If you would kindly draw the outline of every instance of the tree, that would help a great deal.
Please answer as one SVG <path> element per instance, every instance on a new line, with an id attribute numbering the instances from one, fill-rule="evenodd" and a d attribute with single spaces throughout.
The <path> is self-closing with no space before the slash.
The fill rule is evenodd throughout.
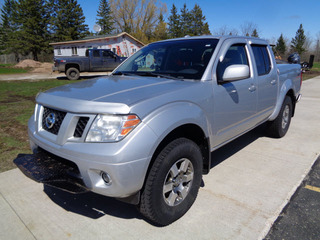
<path id="1" fill-rule="evenodd" d="M 107 0 L 100 0 L 100 3 L 99 8 L 97 12 L 97 16 L 98 18 L 96 22 L 98 24 L 101 26 L 101 30 L 99 33 L 100 35 L 105 34 L 109 34 L 114 30 L 114 26 L 113 28 L 114 21 L 112 19 L 111 13 L 111 9 L 109 5 Z"/>
<path id="2" fill-rule="evenodd" d="M 191 13 L 189 11 L 186 6 L 186 4 L 184 4 L 182 9 L 180 11 L 180 20 L 181 36 L 179 37 L 183 37 L 187 35 L 192 35 L 192 28 L 191 30 L 192 18 Z"/>
<path id="3" fill-rule="evenodd" d="M 177 9 L 175 5 L 173 3 L 173 5 L 170 12 L 171 12 L 171 15 L 169 16 L 168 27 L 168 33 L 170 38 L 174 38 L 181 37 L 182 35 L 180 25 L 180 16 L 177 12 Z"/>
<path id="4" fill-rule="evenodd" d="M 127 32 L 143 42 L 148 42 L 152 39 L 152 35 L 158 23 L 160 14 L 162 14 L 166 11 L 166 7 L 162 4 L 157 2 L 157 0 L 148 0 L 150 1 L 142 0 L 111 0 L 109 1 L 114 22 L 115 22 L 115 28 L 119 31 Z"/>
<path id="5" fill-rule="evenodd" d="M 155 29 L 153 39 L 155 41 L 164 40 L 168 38 L 167 24 L 166 23 L 162 14 L 160 14 L 158 24 Z"/>
<path id="6" fill-rule="evenodd" d="M 19 27 L 14 33 L 15 41 L 15 46 L 17 50 L 21 53 L 25 55 L 31 52 L 34 60 L 38 60 L 38 55 L 43 51 L 48 50 L 48 40 L 49 34 L 47 28 L 49 21 L 49 17 L 46 10 L 46 2 L 43 0 L 19 0 L 17 7 L 17 16 L 16 21 Z"/>
<path id="7" fill-rule="evenodd" d="M 202 11 L 202 10 L 198 4 L 195 4 L 194 8 L 192 9 L 190 13 L 191 21 L 191 32 L 190 30 L 191 35 L 196 36 L 202 35 L 206 34 L 207 35 L 211 34 L 209 28 L 209 26 L 207 22 L 205 22 L 206 18 L 203 14 Z"/>
<path id="8" fill-rule="evenodd" d="M 306 37 L 304 33 L 304 30 L 302 24 L 300 24 L 300 26 L 296 33 L 296 34 L 295 38 L 292 38 L 291 45 L 291 49 L 301 55 L 302 53 L 306 51 L 306 48 L 305 50 L 304 46 L 306 39 Z"/>
<path id="9" fill-rule="evenodd" d="M 279 55 L 283 58 L 285 56 L 287 49 L 285 39 L 284 40 L 283 34 L 281 34 L 277 41 L 275 48 L 277 55 Z"/>
<path id="10" fill-rule="evenodd" d="M 64 41 L 75 40 L 83 38 L 89 34 L 88 27 L 85 23 L 85 17 L 83 11 L 81 7 L 76 0 L 48 0 L 50 5 L 51 11 L 51 17 L 50 26 L 52 38 L 53 41 Z"/>
<path id="11" fill-rule="evenodd" d="M 254 33 L 254 29 L 255 31 L 258 36 L 258 28 L 256 24 L 252 22 L 246 22 L 240 26 L 241 32 L 243 36 L 252 36 Z"/>
<path id="12" fill-rule="evenodd" d="M 7 53 L 15 53 L 17 57 L 17 51 L 15 47 L 15 37 L 14 35 L 16 30 L 18 29 L 18 25 L 16 20 L 17 14 L 17 4 L 15 0 L 5 0 L 2 8 L 0 17 L 1 21 L 0 26 L 0 52 Z"/>
<path id="13" fill-rule="evenodd" d="M 251 38 L 252 37 L 260 38 L 259 37 L 257 30 L 258 29 L 254 29 L 251 34 Z"/>
<path id="14" fill-rule="evenodd" d="M 210 34 L 209 26 L 207 22 L 205 22 L 206 18 L 205 18 L 199 5 L 196 3 L 194 7 L 190 12 L 187 8 L 186 4 L 184 4 L 180 11 L 180 16 L 177 12 L 177 9 L 173 3 L 171 11 L 171 15 L 169 17 L 168 21 L 169 29 L 168 28 L 170 38 L 183 37 L 187 35 L 193 36 L 197 36 L 206 34 Z"/>

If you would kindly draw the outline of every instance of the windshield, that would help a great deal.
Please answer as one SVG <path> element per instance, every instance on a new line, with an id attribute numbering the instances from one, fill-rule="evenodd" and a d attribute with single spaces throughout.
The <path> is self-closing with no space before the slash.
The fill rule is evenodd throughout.
<path id="1" fill-rule="evenodd" d="M 191 79 L 200 80 L 204 72 L 218 42 L 217 39 L 192 39 L 188 40 L 180 40 L 161 42 L 151 44 L 145 47 L 131 57 L 122 65 L 117 69 L 114 75 L 126 74 L 130 75 L 132 74 L 146 76 L 164 77 L 182 79 Z"/>

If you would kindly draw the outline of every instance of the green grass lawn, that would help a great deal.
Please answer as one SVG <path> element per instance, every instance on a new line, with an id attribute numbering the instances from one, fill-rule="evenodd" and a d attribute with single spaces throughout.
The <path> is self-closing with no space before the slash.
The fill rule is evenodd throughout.
<path id="1" fill-rule="evenodd" d="M 0 74 L 11 74 L 22 73 L 26 73 L 30 70 L 27 68 L 15 68 L 13 64 L 0 64 Z"/>
<path id="2" fill-rule="evenodd" d="M 309 71 L 307 71 L 302 74 L 303 78 L 303 80 L 305 80 L 319 76 L 320 76 L 320 62 L 314 62 L 312 69 Z"/>
<path id="3" fill-rule="evenodd" d="M 28 120 L 33 113 L 35 104 L 35 97 L 37 93 L 61 85 L 72 83 L 74 81 L 62 80 L 45 80 L 43 81 L 30 82 L 28 81 L 1 81 L 0 84 L 0 147 L 0 172 L 9 170 L 15 167 L 12 161 L 20 153 L 30 153 L 27 131 L 27 124 Z"/>

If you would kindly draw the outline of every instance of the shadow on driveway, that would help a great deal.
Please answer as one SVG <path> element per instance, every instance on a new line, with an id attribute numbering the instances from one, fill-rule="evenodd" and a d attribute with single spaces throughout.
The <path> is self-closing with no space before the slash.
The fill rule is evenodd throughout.
<path id="1" fill-rule="evenodd" d="M 52 201 L 67 211 L 82 215 L 93 219 L 97 219 L 105 215 L 109 215 L 120 218 L 127 219 L 137 218 L 138 219 L 143 219 L 153 225 L 154 225 L 142 216 L 138 211 L 134 205 L 128 204 L 112 198 L 90 192 L 81 194 L 74 194 L 70 193 L 45 185 L 44 186 L 44 191 Z M 241 150 L 256 140 L 264 135 L 265 126 L 262 125 L 222 147 L 212 153 L 212 161 L 211 168 L 213 168 Z M 201 187 L 204 187 L 203 182 Z"/>

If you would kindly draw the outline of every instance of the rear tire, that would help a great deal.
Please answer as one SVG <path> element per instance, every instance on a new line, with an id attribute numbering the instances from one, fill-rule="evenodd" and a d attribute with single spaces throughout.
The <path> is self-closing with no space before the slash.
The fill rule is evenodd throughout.
<path id="1" fill-rule="evenodd" d="M 292 114 L 293 107 L 292 106 L 292 101 L 290 97 L 286 96 L 280 111 L 276 119 L 270 122 L 268 122 L 268 127 L 267 131 L 268 135 L 272 137 L 279 138 L 283 137 L 287 132 L 290 125 Z"/>
<path id="2" fill-rule="evenodd" d="M 68 68 L 66 72 L 66 75 L 69 80 L 78 80 L 80 76 L 80 73 L 78 69 L 73 67 L 69 68 Z"/>
<path id="3" fill-rule="evenodd" d="M 202 155 L 200 149 L 197 144 L 190 140 L 185 138 L 179 138 L 168 144 L 159 154 L 156 158 L 147 177 L 145 186 L 142 192 L 139 209 L 142 214 L 156 224 L 163 226 L 170 224 L 184 215 L 189 209 L 195 201 L 202 179 Z"/>

